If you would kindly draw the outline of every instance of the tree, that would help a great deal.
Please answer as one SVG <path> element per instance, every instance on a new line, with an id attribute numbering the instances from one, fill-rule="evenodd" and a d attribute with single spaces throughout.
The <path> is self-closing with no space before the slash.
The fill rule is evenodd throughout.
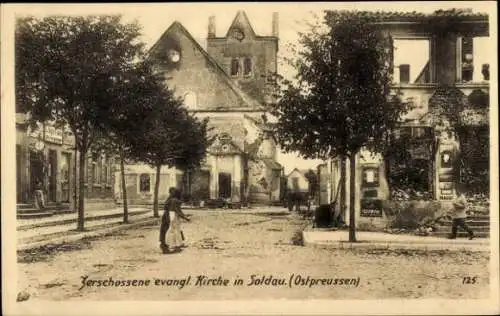
<path id="1" fill-rule="evenodd" d="M 184 172 L 184 174 L 188 175 L 193 171 L 200 168 L 202 162 L 206 156 L 206 151 L 215 139 L 215 134 L 211 137 L 208 136 L 209 132 L 213 129 L 208 126 L 209 119 L 198 120 L 194 115 L 184 110 L 183 110 L 181 119 L 176 123 L 178 123 L 176 127 L 182 136 L 182 141 L 176 142 L 173 144 L 172 151 L 176 153 L 177 157 L 169 166 L 174 167 Z M 190 194 L 190 182 L 188 178 L 188 190 Z"/>
<path id="2" fill-rule="evenodd" d="M 277 118 L 275 130 L 279 144 L 287 151 L 298 151 L 306 158 L 340 158 L 341 162 L 347 157 L 350 162 L 350 184 L 350 208 L 349 241 L 355 242 L 355 186 L 356 156 L 363 147 L 373 151 L 381 151 L 384 146 L 388 131 L 394 127 L 404 112 L 404 107 L 397 97 L 390 95 L 391 71 L 391 40 L 378 30 L 369 15 L 346 11 L 326 11 L 322 23 L 311 24 L 308 31 L 299 34 L 299 47 L 292 47 L 294 55 L 288 62 L 298 71 L 295 80 L 283 80 L 278 103 L 271 111 Z"/>
<path id="3" fill-rule="evenodd" d="M 133 64 L 143 51 L 143 45 L 137 40 L 140 35 L 140 28 L 136 23 L 122 24 L 120 16 L 88 16 L 86 17 L 49 17 L 38 19 L 31 17 L 18 19 L 16 31 L 16 93 L 18 110 L 29 113 L 33 122 L 40 121 L 54 120 L 57 124 L 69 126 L 75 138 L 76 148 L 80 154 L 79 163 L 78 230 L 84 230 L 84 172 L 86 155 L 99 134 L 103 134 L 102 125 L 109 118 L 102 115 L 102 109 L 108 106 L 109 101 L 113 99 L 110 92 L 116 77 L 127 65 Z"/>
<path id="4" fill-rule="evenodd" d="M 167 87 L 163 81 L 150 81 L 151 88 L 148 92 L 149 97 L 148 101 L 152 109 L 136 129 L 133 139 L 133 149 L 140 160 L 152 166 L 156 171 L 156 177 L 154 193 L 153 212 L 155 217 L 158 217 L 158 199 L 161 167 L 165 165 L 169 167 L 176 167 L 185 171 L 197 167 L 205 156 L 209 141 L 207 137 L 207 128 L 208 120 L 200 121 L 186 111 L 183 105 L 183 100 L 174 96 L 174 92 Z"/>
<path id="5" fill-rule="evenodd" d="M 315 197 L 317 195 L 318 189 L 318 176 L 316 172 L 314 170 L 310 169 L 305 173 L 305 176 L 307 179 L 309 183 L 309 193 L 311 197 Z"/>
<path id="6" fill-rule="evenodd" d="M 139 161 L 144 154 L 140 151 L 143 149 L 144 131 L 148 129 L 149 123 L 147 119 L 155 116 L 155 109 L 153 105 L 159 92 L 163 94 L 164 86 L 164 77 L 160 74 L 154 72 L 152 65 L 145 54 L 144 58 L 133 64 L 126 67 L 114 77 L 113 85 L 109 87 L 108 91 L 111 96 L 107 107 L 102 109 L 101 115 L 109 119 L 105 122 L 101 122 L 104 134 L 99 143 L 100 147 L 109 153 L 113 153 L 120 159 L 120 177 L 123 197 L 123 222 L 128 223 L 128 204 L 125 177 L 125 167 L 126 161 Z"/>

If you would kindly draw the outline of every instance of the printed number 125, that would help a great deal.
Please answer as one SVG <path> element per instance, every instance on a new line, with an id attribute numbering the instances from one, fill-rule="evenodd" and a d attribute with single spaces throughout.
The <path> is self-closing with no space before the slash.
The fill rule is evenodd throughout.
<path id="1" fill-rule="evenodd" d="M 475 284 L 477 280 L 477 277 L 463 277 L 463 279 L 462 283 L 465 284 Z"/>

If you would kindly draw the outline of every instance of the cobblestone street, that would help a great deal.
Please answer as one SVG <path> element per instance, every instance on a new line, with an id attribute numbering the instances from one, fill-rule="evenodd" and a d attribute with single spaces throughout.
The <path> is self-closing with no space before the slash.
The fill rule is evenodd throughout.
<path id="1" fill-rule="evenodd" d="M 206 300 L 231 299 L 317 299 L 464 298 L 487 298 L 489 288 L 488 253 L 403 250 L 399 251 L 358 249 L 342 250 L 300 246 L 300 232 L 307 223 L 296 215 L 283 214 L 216 211 L 186 211 L 191 217 L 191 222 L 182 224 L 188 247 L 180 253 L 163 255 L 158 246 L 158 226 L 147 226 L 94 239 L 85 239 L 77 243 L 60 246 L 55 250 L 18 253 L 19 290 L 30 292 L 30 299 L 65 300 Z M 91 285 L 88 280 L 151 280 L 149 286 L 110 286 L 106 287 Z M 256 280 L 264 277 L 276 280 L 285 279 L 284 285 L 270 285 L 248 286 L 253 275 Z M 311 284 L 306 278 L 337 278 L 337 285 Z M 221 277 L 217 285 L 199 285 L 198 276 L 205 276 L 209 279 Z M 340 285 L 341 279 L 359 279 L 358 286 L 351 282 Z M 475 278 L 474 284 L 463 284 L 464 277 Z M 182 287 L 178 280 L 190 278 L 190 282 Z M 243 285 L 233 285 L 236 278 L 243 279 Z M 228 286 L 219 285 L 224 278 L 230 281 Z M 87 277 L 87 285 L 81 289 L 83 276 Z M 304 286 L 300 282 L 309 282 Z"/>

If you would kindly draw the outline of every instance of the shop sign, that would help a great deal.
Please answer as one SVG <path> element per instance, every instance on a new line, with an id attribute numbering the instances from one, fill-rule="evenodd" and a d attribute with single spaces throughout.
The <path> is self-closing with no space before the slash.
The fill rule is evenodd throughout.
<path id="1" fill-rule="evenodd" d="M 382 217 L 382 201 L 378 199 L 362 199 L 361 201 L 361 205 L 360 216 L 363 217 Z"/>
<path id="2" fill-rule="evenodd" d="M 377 167 L 365 167 L 363 168 L 362 177 L 363 178 L 362 185 L 364 187 L 378 187 L 379 185 L 379 168 Z"/>
<path id="3" fill-rule="evenodd" d="M 53 126 L 46 126 L 45 129 L 45 133 L 44 137 L 45 141 L 58 144 L 62 144 L 63 138 L 63 133 L 62 129 L 58 129 Z"/>
<path id="4" fill-rule="evenodd" d="M 447 190 L 453 189 L 453 182 L 440 182 L 439 184 L 439 188 L 442 189 L 446 190 L 449 189 Z"/>

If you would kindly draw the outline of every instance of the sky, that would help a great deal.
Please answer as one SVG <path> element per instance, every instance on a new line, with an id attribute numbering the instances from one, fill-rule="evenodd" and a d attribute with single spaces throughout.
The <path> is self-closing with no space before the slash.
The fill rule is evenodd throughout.
<path id="1" fill-rule="evenodd" d="M 413 11 L 429 13 L 439 9 L 462 8 L 472 8 L 474 12 L 492 13 L 495 7 L 493 2 L 464 1 L 456 2 L 446 2 L 361 2 L 325 2 L 257 3 L 201 3 L 107 4 L 89 4 L 39 5 L 35 4 L 23 5 L 7 5 L 8 9 L 16 15 L 24 15 L 28 14 L 37 16 L 52 15 L 119 14 L 123 15 L 124 21 L 129 22 L 136 20 L 142 27 L 142 41 L 150 48 L 167 28 L 175 21 L 181 22 L 202 46 L 206 48 L 206 41 L 208 20 L 211 15 L 216 16 L 216 30 L 217 36 L 224 36 L 238 10 L 245 11 L 257 35 L 271 35 L 272 12 L 279 12 L 279 33 L 280 39 L 279 60 L 288 55 L 287 44 L 296 42 L 298 37 L 297 33 L 305 29 L 305 21 L 310 21 L 315 16 L 320 16 L 323 9 L 340 10 L 344 9 L 353 10 Z M 401 56 L 413 56 L 410 60 L 413 79 L 427 60 L 425 43 L 404 45 L 398 52 Z M 300 169 L 315 168 L 322 161 L 314 160 L 306 161 L 298 158 L 296 154 L 286 154 L 280 153 L 277 160 L 284 165 L 286 174 L 296 167 Z M 293 76 L 293 70 L 282 63 L 278 63 L 278 71 L 287 78 Z"/>

